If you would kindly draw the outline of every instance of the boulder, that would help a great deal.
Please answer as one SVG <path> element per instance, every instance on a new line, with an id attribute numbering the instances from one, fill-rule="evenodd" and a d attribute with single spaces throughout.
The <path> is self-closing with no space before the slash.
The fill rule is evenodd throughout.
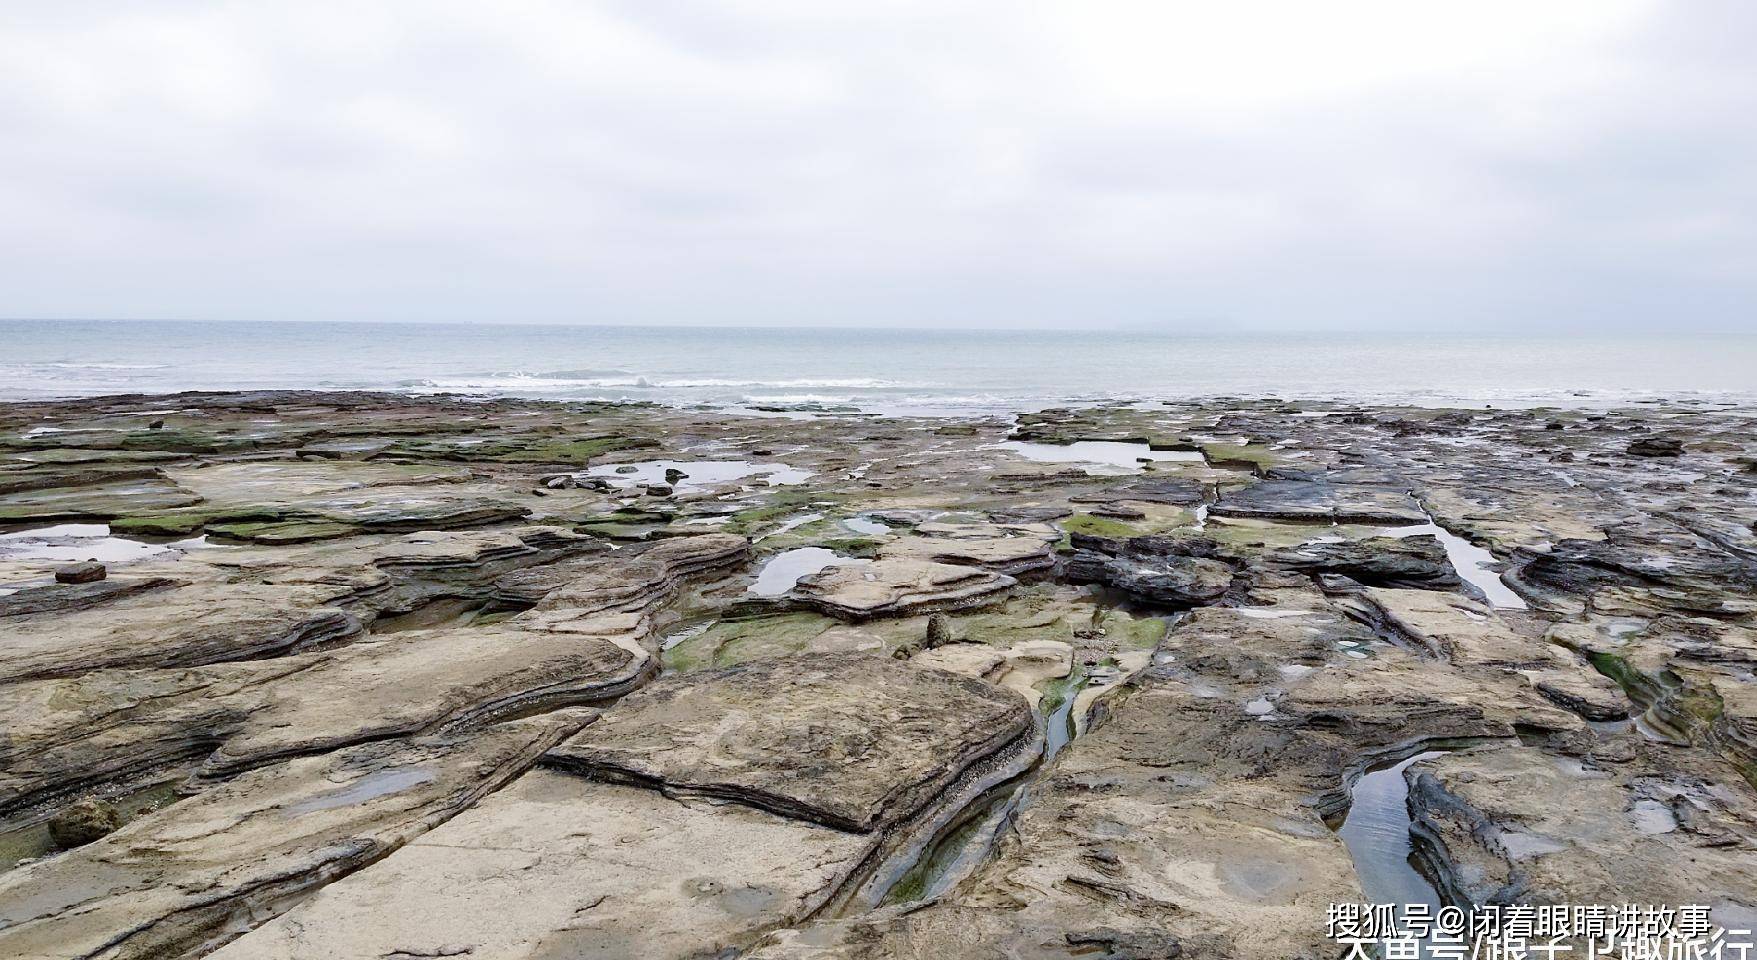
<path id="1" fill-rule="evenodd" d="M 1643 437 L 1632 441 L 1625 450 L 1629 455 L 1638 457 L 1665 458 L 1682 456 L 1684 449 L 1682 442 L 1674 438 L 1660 437 Z"/>
<path id="2" fill-rule="evenodd" d="M 55 571 L 55 581 L 64 584 L 85 584 L 103 580 L 107 575 L 107 568 L 103 563 L 89 561 L 62 566 Z"/>
<path id="3" fill-rule="evenodd" d="M 72 849 L 95 841 L 113 832 L 122 825 L 121 815 L 113 804 L 99 799 L 86 798 L 67 806 L 50 817 L 47 828 L 53 842 L 62 849 Z"/>

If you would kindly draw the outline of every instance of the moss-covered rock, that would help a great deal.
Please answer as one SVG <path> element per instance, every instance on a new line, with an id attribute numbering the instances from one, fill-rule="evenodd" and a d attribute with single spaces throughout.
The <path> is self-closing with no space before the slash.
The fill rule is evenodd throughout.
<path id="1" fill-rule="evenodd" d="M 1281 463 L 1281 457 L 1264 444 L 1241 444 L 1208 442 L 1199 445 L 1203 455 L 1211 466 L 1233 469 L 1250 470 L 1260 474 Z"/>
<path id="2" fill-rule="evenodd" d="M 345 523 L 318 520 L 304 521 L 291 521 L 219 524 L 207 527 L 208 534 L 219 538 L 266 544 L 295 544 L 348 536 L 359 532 L 359 528 Z"/>
<path id="3" fill-rule="evenodd" d="M 1132 525 L 1116 520 L 1099 517 L 1089 513 L 1078 513 L 1059 522 L 1062 528 L 1068 534 L 1077 534 L 1114 538 L 1127 538 L 1143 535 L 1144 531 Z"/>
<path id="4" fill-rule="evenodd" d="M 784 657 L 804 652 L 817 637 L 840 624 L 831 618 L 811 612 L 792 612 L 718 621 L 664 651 L 661 660 L 667 670 L 682 672 L 699 669 L 723 667 L 754 660 Z"/>

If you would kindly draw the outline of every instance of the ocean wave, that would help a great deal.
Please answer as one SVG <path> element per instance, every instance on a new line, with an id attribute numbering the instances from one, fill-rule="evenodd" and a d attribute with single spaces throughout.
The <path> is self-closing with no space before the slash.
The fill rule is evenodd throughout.
<path id="1" fill-rule="evenodd" d="M 988 409 L 1017 407 L 1023 402 L 1021 398 L 990 395 L 960 395 L 929 393 L 907 394 L 877 398 L 849 395 L 801 394 L 748 394 L 741 398 L 742 403 L 752 405 L 821 404 L 877 404 L 882 407 L 950 408 Z"/>
<path id="2" fill-rule="evenodd" d="M 639 379 L 592 378 L 574 379 L 549 379 L 527 376 L 488 376 L 476 377 L 407 380 L 399 383 L 399 387 L 421 391 L 469 392 L 537 392 L 552 393 L 573 390 L 642 387 L 647 384 Z"/>
<path id="3" fill-rule="evenodd" d="M 532 377 L 540 379 L 571 380 L 582 380 L 612 378 L 637 378 L 639 374 L 626 370 L 613 368 L 611 369 L 585 369 L 553 371 L 533 374 L 517 371 L 504 375 L 513 376 Z"/>
<path id="4" fill-rule="evenodd" d="M 983 408 L 1000 407 L 1016 407 L 1027 399 L 1015 396 L 1007 397 L 992 395 L 941 395 L 926 394 L 900 397 L 887 401 L 901 406 L 930 406 Z"/>
<path id="5" fill-rule="evenodd" d="M 476 376 L 413 379 L 402 381 L 397 385 L 404 388 L 463 391 L 521 391 L 554 392 L 575 389 L 605 389 L 609 388 L 662 390 L 763 389 L 919 390 L 931 388 L 930 384 L 914 383 L 876 378 L 809 378 L 766 380 L 720 378 L 654 378 L 632 374 L 580 376 L 562 376 L 563 372 L 535 374 L 514 371 Z"/>
<path id="6" fill-rule="evenodd" d="M 650 386 L 665 388 L 723 388 L 762 389 L 848 389 L 871 390 L 921 389 L 932 388 L 933 384 L 890 380 L 878 378 L 810 378 L 775 380 L 759 380 L 707 378 L 703 379 L 682 379 L 653 381 Z"/>
<path id="7" fill-rule="evenodd" d="M 780 394 L 776 395 L 747 395 L 739 399 L 741 403 L 753 405 L 784 405 L 807 404 L 842 405 L 855 403 L 856 397 L 844 395 L 801 394 Z"/>
<path id="8" fill-rule="evenodd" d="M 40 365 L 43 367 L 61 370 L 78 370 L 82 369 L 97 370 L 142 370 L 167 369 L 171 365 L 165 364 L 146 364 L 124 363 L 94 362 L 57 362 Z"/>

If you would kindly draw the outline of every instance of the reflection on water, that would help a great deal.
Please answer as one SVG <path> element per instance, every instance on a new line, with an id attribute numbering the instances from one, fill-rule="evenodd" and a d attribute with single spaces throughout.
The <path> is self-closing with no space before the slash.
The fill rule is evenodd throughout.
<path id="1" fill-rule="evenodd" d="M 671 484 L 676 492 L 691 492 L 710 489 L 749 479 L 762 480 L 767 486 L 796 485 L 813 476 L 812 472 L 780 463 L 763 463 L 741 460 L 705 461 L 654 460 L 635 463 L 594 466 L 587 471 L 589 475 L 607 480 L 617 487 L 626 488 L 658 484 Z M 675 481 L 667 480 L 667 471 L 680 471 L 686 476 Z"/>
<path id="2" fill-rule="evenodd" d="M 882 522 L 863 516 L 858 516 L 842 519 L 841 524 L 854 533 L 871 536 L 888 534 L 891 530 L 890 526 Z"/>
<path id="3" fill-rule="evenodd" d="M 869 561 L 843 556 L 825 548 L 807 547 L 780 552 L 763 565 L 749 591 L 757 596 L 770 597 L 780 596 L 794 587 L 801 578 L 831 566 L 865 563 Z"/>
<path id="4" fill-rule="evenodd" d="M 57 562 L 77 562 L 91 560 L 107 563 L 121 563 L 143 559 L 172 551 L 172 546 L 146 543 L 112 536 L 108 524 L 68 523 L 0 534 L 0 559 L 37 560 Z"/>
<path id="5" fill-rule="evenodd" d="M 1411 820 L 1407 806 L 1408 785 L 1403 772 L 1413 764 L 1444 755 L 1442 751 L 1430 751 L 1413 756 L 1394 765 L 1364 773 L 1352 786 L 1350 807 L 1338 834 L 1350 852 L 1366 901 L 1379 904 L 1427 904 L 1436 914 L 1443 902 L 1432 884 L 1411 864 L 1412 845 L 1410 832 Z"/>
<path id="6" fill-rule="evenodd" d="M 1475 545 L 1432 522 L 1422 524 L 1389 528 L 1380 531 L 1380 535 L 1400 538 L 1428 534 L 1435 536 L 1442 544 L 1451 563 L 1461 578 L 1481 590 L 1491 606 L 1501 609 L 1527 609 L 1527 604 L 1502 581 L 1498 572 L 1492 568 L 1499 563 L 1491 552 Z"/>
<path id="7" fill-rule="evenodd" d="M 994 446 L 1000 449 L 1005 449 L 1035 462 L 1091 464 L 1104 469 L 1098 472 L 1141 472 L 1143 461 L 1162 461 L 1203 462 L 1203 455 L 1197 451 L 1153 451 L 1149 444 L 1114 441 L 1079 441 L 1067 444 L 1052 444 L 1018 441 L 1005 441 Z"/>
<path id="8" fill-rule="evenodd" d="M 312 812 L 360 804 L 384 796 L 400 792 L 432 781 L 436 777 L 432 770 L 417 765 L 405 768 L 394 768 L 372 772 L 338 789 L 323 793 L 283 808 L 282 815 L 290 817 Z"/>

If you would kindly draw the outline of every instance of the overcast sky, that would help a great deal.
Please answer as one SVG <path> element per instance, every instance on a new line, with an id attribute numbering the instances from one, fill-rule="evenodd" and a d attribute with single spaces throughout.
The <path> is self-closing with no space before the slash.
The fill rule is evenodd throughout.
<path id="1" fill-rule="evenodd" d="M 926 326 L 1135 326 L 1180 329 L 1757 328 L 1757 3 L 1588 0 L 1317 2 L 705 2 L 216 2 L 59 0 L 0 5 L 0 316 Z"/>

